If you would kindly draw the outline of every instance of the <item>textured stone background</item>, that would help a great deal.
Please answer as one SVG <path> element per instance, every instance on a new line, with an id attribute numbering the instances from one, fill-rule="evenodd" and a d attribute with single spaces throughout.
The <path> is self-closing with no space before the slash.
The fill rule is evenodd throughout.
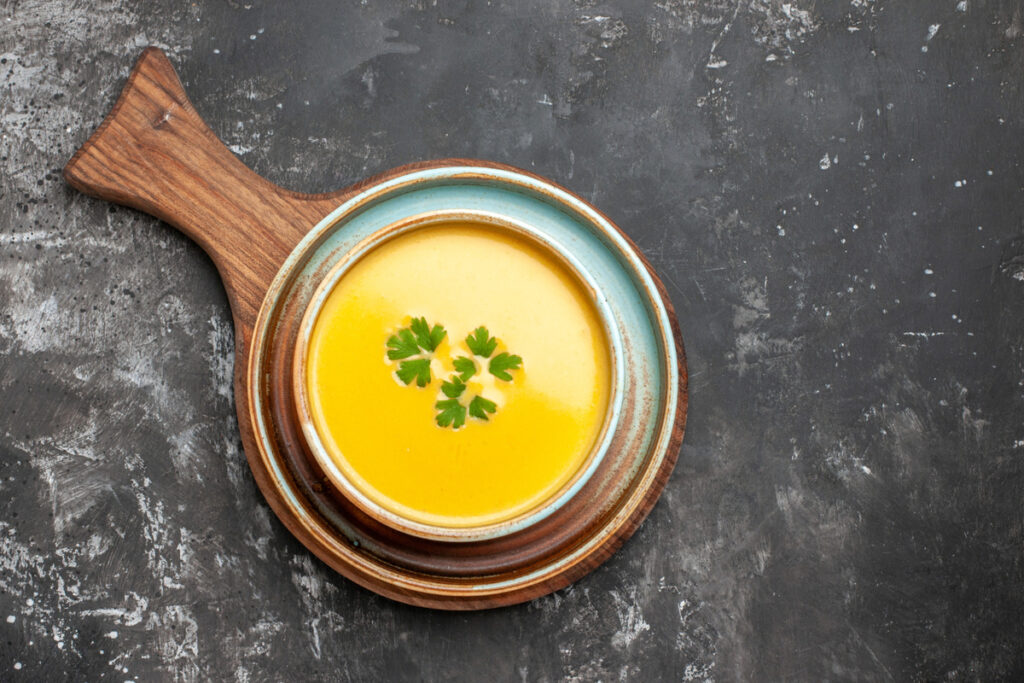
<path id="1" fill-rule="evenodd" d="M 0 680 L 706 680 L 968 680 L 1024 678 L 1024 9 L 1016 0 L 726 0 L 446 2 L 60 2 L 0 1 Z M 233 342 L 226 300 L 210 261 L 194 245 L 155 219 L 78 195 L 62 183 L 58 170 L 107 113 L 139 51 L 151 43 L 168 51 L 199 111 L 248 166 L 289 188 L 325 192 L 408 161 L 447 156 L 482 157 L 544 173 L 595 202 L 633 236 L 664 277 L 679 313 L 690 359 L 692 412 L 681 458 L 664 496 L 637 535 L 607 564 L 569 589 L 520 607 L 475 614 L 434 613 L 385 601 L 337 577 L 291 538 L 263 504 L 239 448 L 230 384 Z"/>

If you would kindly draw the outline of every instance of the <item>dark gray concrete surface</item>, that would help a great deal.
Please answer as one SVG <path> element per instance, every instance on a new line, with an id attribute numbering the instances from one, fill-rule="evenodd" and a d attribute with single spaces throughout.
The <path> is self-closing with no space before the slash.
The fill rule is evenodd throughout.
<path id="1" fill-rule="evenodd" d="M 1024 676 L 1024 423 L 1024 9 L 1014 0 L 723 0 L 459 2 L 59 2 L 0 0 L 0 680 L 577 680 L 1021 680 Z M 678 311 L 690 360 L 691 408 L 680 464 L 649 520 L 611 561 L 570 588 L 527 605 L 471 615 L 433 612 L 391 603 L 342 580 L 294 541 L 262 502 L 240 450 L 230 385 L 233 341 L 226 300 L 211 263 L 196 246 L 157 220 L 75 194 L 58 171 L 109 110 L 135 57 L 150 43 L 168 51 L 200 113 L 249 166 L 288 188 L 325 192 L 408 161 L 453 155 L 495 159 L 547 175 L 593 201 L 630 233 L 663 276 Z"/>

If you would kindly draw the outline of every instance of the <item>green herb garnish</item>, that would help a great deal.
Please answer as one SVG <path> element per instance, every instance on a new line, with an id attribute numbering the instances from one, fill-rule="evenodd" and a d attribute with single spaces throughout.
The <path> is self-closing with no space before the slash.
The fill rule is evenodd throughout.
<path id="1" fill-rule="evenodd" d="M 475 375 L 476 371 L 476 363 L 471 359 L 464 356 L 459 356 L 453 360 L 453 365 L 460 379 L 465 382 Z"/>
<path id="2" fill-rule="evenodd" d="M 472 400 L 469 405 L 468 409 L 470 416 L 485 420 L 489 420 L 487 413 L 495 413 L 497 407 L 495 403 L 477 394 Z"/>
<path id="3" fill-rule="evenodd" d="M 511 355 L 505 351 L 492 358 L 489 364 L 488 369 L 491 374 L 500 379 L 506 381 L 512 381 L 512 376 L 507 370 L 519 369 L 523 359 L 517 355 Z"/>
<path id="4" fill-rule="evenodd" d="M 461 427 L 465 424 L 466 414 L 466 407 L 461 404 L 457 398 L 449 398 L 449 399 L 436 402 L 435 407 L 440 411 L 436 417 L 437 424 L 441 427 L 445 427 L 452 426 L 455 430 Z"/>
<path id="5" fill-rule="evenodd" d="M 442 325 L 436 324 L 431 328 L 423 317 L 412 319 L 409 327 L 402 329 L 389 337 L 386 343 L 388 360 L 402 360 L 395 374 L 407 386 L 415 379 L 417 386 L 424 387 L 431 382 L 430 361 L 429 355 L 435 350 L 446 333 Z"/>
<path id="6" fill-rule="evenodd" d="M 424 387 L 431 382 L 430 359 L 424 358 L 419 359 L 409 360 L 402 361 L 396 373 L 398 377 L 404 384 L 409 385 L 415 378 L 417 386 Z"/>
<path id="7" fill-rule="evenodd" d="M 458 398 L 463 393 L 466 388 L 465 384 L 461 378 L 455 376 L 449 381 L 442 382 L 441 390 L 444 395 L 450 398 Z"/>
<path id="8" fill-rule="evenodd" d="M 387 357 L 392 360 L 397 360 L 404 359 L 419 353 L 419 346 L 412 332 L 408 329 L 402 329 L 396 334 L 391 336 L 387 341 Z"/>
<path id="9" fill-rule="evenodd" d="M 467 336 L 465 340 L 467 345 L 474 354 L 486 358 L 490 356 L 497 346 L 497 339 L 490 336 L 486 327 L 480 326 L 471 335 Z"/>
<path id="10" fill-rule="evenodd" d="M 436 324 L 431 329 L 423 316 L 418 318 L 413 318 L 411 322 L 411 331 L 415 338 L 418 345 L 426 351 L 433 352 L 444 337 L 446 333 L 443 326 Z"/>

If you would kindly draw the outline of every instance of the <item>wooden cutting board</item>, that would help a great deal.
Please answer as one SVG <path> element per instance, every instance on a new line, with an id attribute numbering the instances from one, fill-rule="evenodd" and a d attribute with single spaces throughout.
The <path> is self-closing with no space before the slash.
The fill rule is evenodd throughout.
<path id="1" fill-rule="evenodd" d="M 273 404 L 278 452 L 265 446 L 267 435 L 255 433 L 257 407 L 252 406 L 253 337 L 269 288 L 303 237 L 333 210 L 365 190 L 420 170 L 468 166 L 506 171 L 543 181 L 537 176 L 499 164 L 460 159 L 421 162 L 397 168 L 336 192 L 306 195 L 281 188 L 248 169 L 217 138 L 191 105 L 171 64 L 159 49 L 147 48 L 138 61 L 111 113 L 63 169 L 67 182 L 84 193 L 135 208 L 162 219 L 195 240 L 213 260 L 227 290 L 235 328 L 235 394 L 242 441 L 257 484 L 284 525 L 325 562 L 349 578 L 374 591 L 411 604 L 450 609 L 478 609 L 525 601 L 564 586 L 600 564 L 631 535 L 653 506 L 672 471 L 683 436 L 687 402 L 685 357 L 674 313 L 661 282 L 632 245 L 653 285 L 650 293 L 668 313 L 666 347 L 676 360 L 669 383 L 676 395 L 659 456 L 634 461 L 609 474 L 622 501 L 583 499 L 554 525 L 543 526 L 490 544 L 436 544 L 375 526 L 328 490 L 304 451 L 283 387 L 285 371 L 269 370 L 267 405 Z M 557 571 L 544 572 L 554 557 L 559 559 Z M 583 512 L 599 503 L 600 517 Z"/>

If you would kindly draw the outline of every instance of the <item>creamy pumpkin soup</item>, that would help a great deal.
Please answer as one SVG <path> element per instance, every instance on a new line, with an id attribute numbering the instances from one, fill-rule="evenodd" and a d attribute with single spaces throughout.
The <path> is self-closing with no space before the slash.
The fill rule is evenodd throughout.
<path id="1" fill-rule="evenodd" d="M 601 431 L 609 401 L 611 365 L 607 340 L 600 316 L 581 282 L 550 252 L 511 231 L 474 223 L 443 223 L 406 232 L 373 249 L 350 267 L 327 295 L 310 333 L 305 378 L 312 422 L 328 454 L 348 480 L 370 500 L 397 515 L 419 523 L 452 528 L 486 525 L 517 517 L 545 501 L 570 481 L 587 459 Z"/>

